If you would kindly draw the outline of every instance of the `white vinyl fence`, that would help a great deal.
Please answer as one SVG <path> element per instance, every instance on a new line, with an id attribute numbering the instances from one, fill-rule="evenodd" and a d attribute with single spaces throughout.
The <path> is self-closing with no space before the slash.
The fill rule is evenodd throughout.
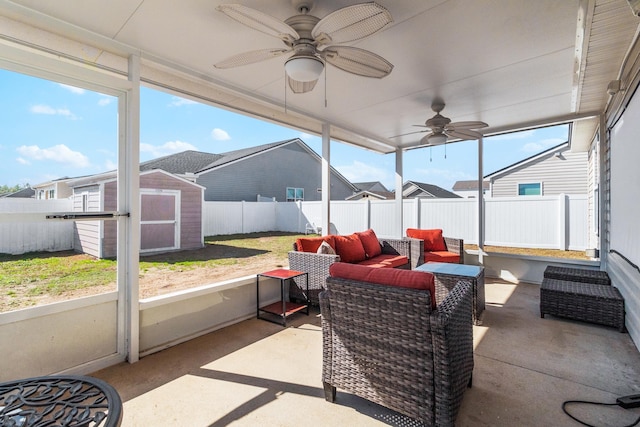
<path id="1" fill-rule="evenodd" d="M 537 248 L 584 250 L 588 248 L 588 201 L 586 195 L 562 195 L 558 196 L 495 198 L 485 200 L 485 245 Z M 321 226 L 321 202 L 208 202 L 203 207 L 203 236 L 273 231 L 297 232 L 304 233 L 308 225 Z M 23 252 L 68 250 L 73 248 L 73 222 L 19 222 L 24 213 L 66 211 L 72 210 L 68 200 L 0 199 L 0 253 L 18 254 Z M 467 243 L 477 243 L 478 199 L 409 199 L 403 201 L 403 228 L 442 228 L 446 236 L 461 238 Z M 359 201 L 331 201 L 331 234 L 347 234 L 371 228 L 381 237 L 395 237 L 395 200 L 381 201 L 364 199 Z"/>
<path id="2" fill-rule="evenodd" d="M 44 213 L 67 212 L 72 210 L 71 200 L 67 199 L 53 200 L 44 200 L 13 198 L 1 198 L 0 203 L 0 253 L 17 254 L 45 251 L 51 252 L 69 250 L 73 249 L 74 231 L 74 223 L 69 221 L 48 221 L 44 219 Z"/>

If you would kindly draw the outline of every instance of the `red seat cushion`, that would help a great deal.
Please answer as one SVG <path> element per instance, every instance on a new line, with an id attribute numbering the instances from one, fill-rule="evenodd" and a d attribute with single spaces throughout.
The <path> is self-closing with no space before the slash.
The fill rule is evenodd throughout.
<path id="1" fill-rule="evenodd" d="M 442 229 L 419 229 L 407 228 L 406 233 L 407 237 L 413 238 L 420 239 L 424 241 L 424 250 L 435 251 L 445 251 L 447 250 L 445 242 L 442 233 Z"/>
<path id="2" fill-rule="evenodd" d="M 334 235 L 336 253 L 341 257 L 341 261 L 351 263 L 362 261 L 366 259 L 366 255 L 365 250 L 359 237 L 355 233 L 350 235 Z"/>
<path id="3" fill-rule="evenodd" d="M 384 254 L 378 256 L 374 259 L 388 267 L 395 268 L 403 266 L 409 262 L 408 257 L 402 255 Z"/>
<path id="4" fill-rule="evenodd" d="M 335 244 L 334 235 L 327 235 L 325 236 L 317 237 L 301 238 L 297 239 L 296 244 L 297 250 L 301 252 L 311 252 L 316 253 L 322 242 L 326 241 L 332 248 L 336 249 Z"/>
<path id="5" fill-rule="evenodd" d="M 445 251 L 432 251 L 428 252 L 424 251 L 424 262 L 438 262 L 455 263 L 459 263 L 460 261 L 459 255 L 451 252 Z"/>
<path id="6" fill-rule="evenodd" d="M 329 269 L 330 276 L 333 277 L 384 285 L 402 287 L 429 291 L 431 296 L 431 302 L 432 308 L 436 308 L 435 297 L 435 289 L 434 276 L 430 273 L 417 271 L 387 268 L 372 268 L 367 266 L 338 262 L 332 264 Z"/>
<path id="7" fill-rule="evenodd" d="M 367 258 L 372 258 L 377 256 L 382 253 L 382 248 L 378 239 L 373 229 L 369 229 L 363 232 L 357 232 L 355 233 L 360 239 L 364 248 L 365 252 Z"/>

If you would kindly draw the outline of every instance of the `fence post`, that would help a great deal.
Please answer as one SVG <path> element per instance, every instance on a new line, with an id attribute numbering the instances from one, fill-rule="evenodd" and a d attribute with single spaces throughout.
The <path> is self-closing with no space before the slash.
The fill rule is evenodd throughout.
<path id="1" fill-rule="evenodd" d="M 363 198 L 365 205 L 364 210 L 363 208 L 364 218 L 364 226 L 363 230 L 367 230 L 367 229 L 371 228 L 371 205 L 370 200 L 368 197 L 364 197 L 366 198 Z"/>
<path id="2" fill-rule="evenodd" d="M 419 197 L 415 197 L 417 198 L 414 198 L 414 219 L 415 217 L 414 223 L 414 227 L 419 229 L 421 228 L 420 209 L 420 204 L 421 200 Z"/>
<path id="3" fill-rule="evenodd" d="M 558 197 L 558 203 L 559 207 L 558 216 L 558 231 L 559 235 L 558 244 L 560 250 L 567 250 L 567 224 L 568 220 L 567 216 L 568 212 L 567 205 L 567 198 L 565 194 L 561 193 Z"/>

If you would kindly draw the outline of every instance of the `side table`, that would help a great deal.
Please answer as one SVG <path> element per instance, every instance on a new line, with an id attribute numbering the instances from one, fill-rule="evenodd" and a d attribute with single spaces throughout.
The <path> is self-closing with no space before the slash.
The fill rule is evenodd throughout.
<path id="1" fill-rule="evenodd" d="M 256 278 L 257 306 L 257 318 L 280 324 L 286 327 L 286 321 L 287 317 L 295 313 L 306 309 L 306 314 L 309 315 L 309 299 L 308 295 L 309 291 L 308 273 L 294 270 L 279 269 L 269 271 L 257 274 Z M 280 280 L 280 301 L 261 307 L 260 304 L 260 277 L 276 279 Z M 306 293 L 304 293 L 305 303 L 302 304 L 286 301 L 285 292 L 285 283 L 289 280 L 301 276 L 305 276 L 306 282 Z M 267 316 L 261 316 L 261 314 L 267 314 Z"/>

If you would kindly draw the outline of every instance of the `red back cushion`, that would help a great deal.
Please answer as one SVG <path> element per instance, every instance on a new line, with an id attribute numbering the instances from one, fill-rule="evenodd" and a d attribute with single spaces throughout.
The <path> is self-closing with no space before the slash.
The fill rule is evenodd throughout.
<path id="1" fill-rule="evenodd" d="M 442 233 L 442 229 L 418 229 L 408 228 L 406 231 L 407 238 L 408 237 L 424 240 L 424 251 L 447 251 L 444 239 Z"/>
<path id="2" fill-rule="evenodd" d="M 321 244 L 326 241 L 331 247 L 335 249 L 335 241 L 333 235 L 328 235 L 326 236 L 319 237 L 301 238 L 297 239 L 296 242 L 297 250 L 301 252 L 312 252 L 316 253 Z"/>
<path id="3" fill-rule="evenodd" d="M 359 237 L 364 248 L 365 252 L 367 258 L 372 258 L 381 254 L 382 252 L 382 248 L 378 239 L 375 233 L 371 228 L 363 232 L 359 232 L 355 233 Z"/>
<path id="4" fill-rule="evenodd" d="M 374 268 L 361 265 L 338 262 L 331 265 L 329 269 L 330 276 L 333 277 L 391 286 L 395 286 L 423 290 L 427 290 L 430 292 L 432 309 L 436 307 L 434 278 L 433 274 L 425 272 L 390 268 Z"/>
<path id="5" fill-rule="evenodd" d="M 366 259 L 366 255 L 365 250 L 359 237 L 355 233 L 350 235 L 334 235 L 336 253 L 341 257 L 341 261 L 350 263 L 362 261 Z"/>

